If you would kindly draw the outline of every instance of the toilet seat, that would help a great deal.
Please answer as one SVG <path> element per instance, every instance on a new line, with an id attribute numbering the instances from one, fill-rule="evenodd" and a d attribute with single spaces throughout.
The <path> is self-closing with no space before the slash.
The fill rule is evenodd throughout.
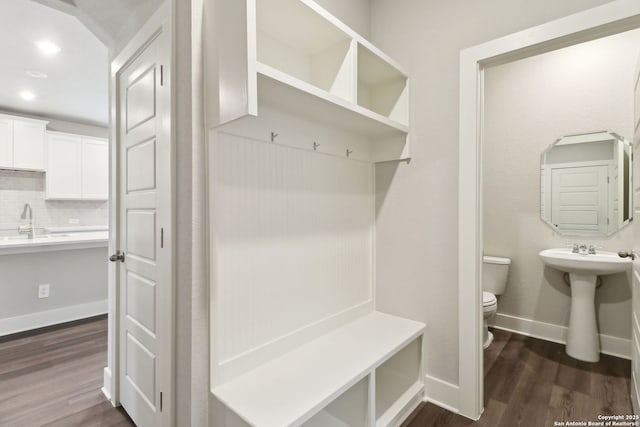
<path id="1" fill-rule="evenodd" d="M 483 292 L 483 312 L 488 313 L 486 312 L 491 312 L 497 310 L 497 299 L 493 293 L 487 292 Z"/>

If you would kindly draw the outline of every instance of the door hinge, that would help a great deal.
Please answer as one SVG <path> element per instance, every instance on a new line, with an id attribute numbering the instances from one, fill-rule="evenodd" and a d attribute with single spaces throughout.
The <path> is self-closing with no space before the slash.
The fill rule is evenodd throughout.
<path id="1" fill-rule="evenodd" d="M 607 225 L 611 224 L 610 223 L 610 221 L 608 217 L 607 219 Z"/>
<path id="2" fill-rule="evenodd" d="M 164 66 L 162 65 L 160 65 L 160 86 L 164 86 Z"/>
<path id="3" fill-rule="evenodd" d="M 163 409 L 163 394 L 164 393 L 160 392 L 159 405 L 160 411 L 164 410 Z"/>
<path id="4" fill-rule="evenodd" d="M 610 178 L 611 177 L 607 176 L 607 183 L 610 183 Z"/>
<path id="5" fill-rule="evenodd" d="M 165 229 L 161 228 L 160 239 L 160 247 L 163 248 L 164 246 L 164 230 Z"/>

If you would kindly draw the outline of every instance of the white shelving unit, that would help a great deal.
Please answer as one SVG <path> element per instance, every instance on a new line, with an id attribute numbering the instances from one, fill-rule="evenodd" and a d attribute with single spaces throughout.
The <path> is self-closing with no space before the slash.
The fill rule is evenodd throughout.
<path id="1" fill-rule="evenodd" d="M 425 324 L 377 312 L 372 312 L 217 387 L 212 390 L 213 395 L 228 409 L 248 425 L 257 427 L 318 426 L 380 427 L 389 426 L 408 415 L 421 400 L 424 387 L 421 374 L 422 342 Z"/>
<path id="2" fill-rule="evenodd" d="M 409 158 L 409 78 L 400 65 L 311 0 L 220 0 L 215 13 L 218 43 L 217 66 L 219 84 L 218 103 L 211 111 L 218 111 L 210 120 L 211 127 L 218 127 L 248 116 L 259 116 L 261 108 L 268 106 L 291 115 L 368 138 L 371 146 L 365 157 L 372 162 L 405 159 Z M 282 128 L 271 130 L 279 135 L 290 131 Z M 324 152 L 321 144 L 308 149 Z M 354 151 L 346 143 L 341 152 Z M 263 139 L 274 142 L 269 132 Z"/>

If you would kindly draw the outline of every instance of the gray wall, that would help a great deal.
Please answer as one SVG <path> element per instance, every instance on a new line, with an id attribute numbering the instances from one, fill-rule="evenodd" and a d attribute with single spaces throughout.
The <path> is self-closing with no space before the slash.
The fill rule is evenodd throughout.
<path id="1" fill-rule="evenodd" d="M 452 383 L 458 383 L 458 285 L 457 280 L 458 168 L 459 56 L 460 50 L 567 15 L 606 3 L 602 0 L 573 0 L 561 1 L 490 0 L 476 2 L 458 0 L 442 1 L 407 0 L 371 0 L 371 40 L 380 48 L 402 64 L 412 76 L 411 110 L 412 114 L 412 160 L 410 164 L 383 164 L 376 167 L 377 209 L 377 297 L 379 309 L 427 322 L 426 373 Z"/>
<path id="2" fill-rule="evenodd" d="M 106 247 L 88 249 L 41 252 L 0 256 L 0 308 L 0 319 L 31 314 L 44 311 L 99 301 L 105 301 L 107 297 L 107 251 Z M 38 299 L 38 284 L 50 284 L 50 298 Z"/>
<path id="3" fill-rule="evenodd" d="M 628 227 L 608 238 L 578 238 L 561 236 L 540 220 L 540 154 L 554 141 L 563 135 L 603 130 L 611 130 L 631 140 L 633 131 L 633 75 L 637 58 L 640 53 L 640 29 L 488 69 L 485 73 L 485 130 L 484 161 L 484 253 L 510 257 L 512 264 L 505 294 L 499 298 L 498 312 L 556 325 L 567 326 L 571 291 L 564 283 L 560 273 L 552 269 L 545 269 L 537 254 L 541 249 L 565 246 L 572 242 L 595 243 L 607 250 L 616 251 L 632 247 L 632 229 Z M 604 276 L 604 285 L 595 296 L 601 334 L 631 339 L 631 293 L 626 274 Z M 604 149 L 606 158 L 612 158 L 609 144 Z M 576 148 L 570 144 L 566 149 Z"/>

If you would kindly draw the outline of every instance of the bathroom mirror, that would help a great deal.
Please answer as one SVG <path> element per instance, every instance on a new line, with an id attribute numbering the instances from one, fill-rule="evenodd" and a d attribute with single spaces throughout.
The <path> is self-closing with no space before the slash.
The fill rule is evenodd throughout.
<path id="1" fill-rule="evenodd" d="M 563 136 L 557 140 L 541 154 L 541 219 L 562 235 L 573 236 L 606 236 L 611 235 L 631 221 L 633 212 L 632 193 L 632 148 L 629 142 L 616 133 L 607 131 Z"/>

